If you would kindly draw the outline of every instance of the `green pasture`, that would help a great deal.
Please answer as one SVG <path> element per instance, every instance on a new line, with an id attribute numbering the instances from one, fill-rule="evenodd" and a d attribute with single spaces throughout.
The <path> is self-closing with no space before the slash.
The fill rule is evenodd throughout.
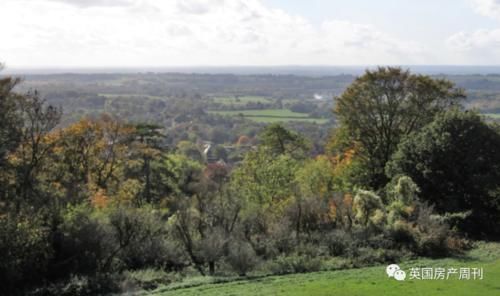
<path id="1" fill-rule="evenodd" d="M 225 116 L 233 116 L 231 117 L 241 116 L 254 121 L 266 123 L 281 122 L 293 121 L 308 122 L 315 122 L 319 124 L 323 124 L 329 121 L 328 119 L 322 118 L 312 118 L 307 115 L 309 114 L 293 112 L 287 109 L 264 109 L 260 110 L 244 110 L 222 111 L 209 111 L 210 113 L 217 114 Z"/>
<path id="2" fill-rule="evenodd" d="M 281 276 L 272 276 L 249 279 L 235 280 L 224 283 L 210 283 L 210 279 L 205 283 L 196 284 L 188 288 L 173 289 L 168 287 L 161 288 L 155 291 L 152 295 L 167 296 L 173 295 L 184 296 L 198 295 L 211 296 L 264 295 L 309 296 L 321 295 L 348 296 L 364 295 L 371 296 L 386 295 L 403 296 L 428 296 L 437 295 L 441 296 L 478 295 L 485 296 L 492 295 L 500 295 L 500 244 L 490 243 L 482 243 L 478 248 L 461 257 L 432 260 L 433 259 L 420 259 L 399 263 L 400 267 L 408 273 L 411 268 L 423 267 L 446 268 L 483 268 L 483 279 L 461 280 L 457 277 L 446 280 L 407 280 L 400 282 L 388 277 L 385 272 L 386 265 L 363 268 Z"/>

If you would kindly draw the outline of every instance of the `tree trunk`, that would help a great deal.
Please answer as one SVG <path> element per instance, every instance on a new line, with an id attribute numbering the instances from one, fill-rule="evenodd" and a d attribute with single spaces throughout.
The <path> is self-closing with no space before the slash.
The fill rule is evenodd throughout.
<path id="1" fill-rule="evenodd" d="M 296 237 L 297 245 L 301 244 L 300 243 L 300 230 L 301 226 L 302 210 L 300 201 L 298 201 L 298 210 L 296 226 Z"/>
<path id="2" fill-rule="evenodd" d="M 209 264 L 209 273 L 212 277 L 215 273 L 215 263 L 214 261 L 210 261 Z"/>

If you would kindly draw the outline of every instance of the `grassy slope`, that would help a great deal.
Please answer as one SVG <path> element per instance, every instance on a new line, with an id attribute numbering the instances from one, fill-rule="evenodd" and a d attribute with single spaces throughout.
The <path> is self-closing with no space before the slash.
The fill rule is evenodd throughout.
<path id="1" fill-rule="evenodd" d="M 207 284 L 195 287 L 168 291 L 157 291 L 156 295 L 166 296 L 173 295 L 273 295 L 344 295 L 348 296 L 361 295 L 375 296 L 380 295 L 396 295 L 401 296 L 422 295 L 426 296 L 437 295 L 479 295 L 483 296 L 490 295 L 500 295 L 500 244 L 483 244 L 478 249 L 471 251 L 466 258 L 451 258 L 435 260 L 424 259 L 402 263 L 401 267 L 408 272 L 411 267 L 482 267 L 484 271 L 484 279 L 467 281 L 455 279 L 445 280 L 407 280 L 403 282 L 398 282 L 393 279 L 389 279 L 385 274 L 385 266 L 370 267 L 358 269 L 323 272 L 282 276 L 272 276 L 258 279 L 237 281 L 221 284 Z"/>

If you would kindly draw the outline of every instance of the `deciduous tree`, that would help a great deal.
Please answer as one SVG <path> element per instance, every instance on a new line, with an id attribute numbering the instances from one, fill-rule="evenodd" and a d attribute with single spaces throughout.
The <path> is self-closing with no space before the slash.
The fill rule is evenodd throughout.
<path id="1" fill-rule="evenodd" d="M 434 115 L 455 105 L 464 97 L 463 92 L 455 87 L 452 82 L 442 79 L 434 79 L 428 76 L 412 74 L 399 68 L 381 67 L 373 71 L 369 70 L 363 75 L 357 78 L 336 101 L 335 113 L 342 128 L 345 128 L 345 135 L 351 143 L 361 143 L 360 152 L 365 162 L 366 169 L 370 173 L 369 185 L 375 189 L 381 188 L 387 181 L 384 171 L 385 165 L 403 138 L 411 133 L 420 129 L 433 120 Z"/>

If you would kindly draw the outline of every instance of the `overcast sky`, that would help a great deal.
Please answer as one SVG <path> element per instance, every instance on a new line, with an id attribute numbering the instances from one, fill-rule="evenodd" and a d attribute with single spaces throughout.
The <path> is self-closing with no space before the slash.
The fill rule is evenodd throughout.
<path id="1" fill-rule="evenodd" d="M 421 64 L 500 65 L 500 0 L 110 0 L 0 0 L 0 61 L 10 67 L 105 67 L 243 65 L 344 65 Z"/>

